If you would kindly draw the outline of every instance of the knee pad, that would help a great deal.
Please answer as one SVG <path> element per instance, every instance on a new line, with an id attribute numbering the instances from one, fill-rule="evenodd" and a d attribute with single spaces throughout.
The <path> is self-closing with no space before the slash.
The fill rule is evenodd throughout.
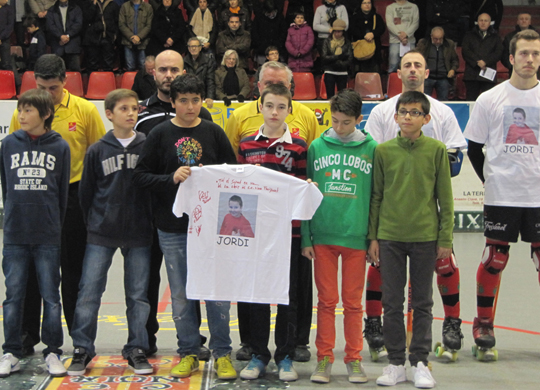
<path id="1" fill-rule="evenodd" d="M 531 255 L 532 259 L 537 271 L 540 272 L 540 246 L 536 247 L 531 246 Z"/>
<path id="2" fill-rule="evenodd" d="M 487 243 L 483 253 L 482 262 L 483 266 L 489 273 L 494 275 L 499 273 L 504 270 L 507 264 L 509 257 L 509 250 L 510 246 L 506 244 L 495 244 Z"/>
<path id="3" fill-rule="evenodd" d="M 436 266 L 435 271 L 439 276 L 448 277 L 454 274 L 456 270 L 458 267 L 455 258 L 454 254 L 452 252 L 451 256 L 443 259 L 438 259 L 436 262 Z"/>

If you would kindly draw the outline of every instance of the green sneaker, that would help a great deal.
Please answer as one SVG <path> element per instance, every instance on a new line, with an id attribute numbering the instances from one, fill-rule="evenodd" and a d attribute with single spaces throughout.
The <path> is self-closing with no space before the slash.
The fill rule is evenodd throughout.
<path id="1" fill-rule="evenodd" d="M 181 359 L 180 363 L 175 366 L 171 371 L 170 375 L 174 377 L 185 378 L 191 376 L 191 374 L 199 370 L 199 361 L 197 355 L 187 355 Z"/>
<path id="2" fill-rule="evenodd" d="M 354 383 L 364 383 L 368 381 L 367 376 L 363 367 L 360 361 L 356 360 L 348 363 L 346 365 L 348 373 L 348 378 L 349 382 Z"/>
<path id="3" fill-rule="evenodd" d="M 237 373 L 232 364 L 230 355 L 226 355 L 217 359 L 215 365 L 218 379 L 225 380 L 233 380 L 237 378 Z"/>
<path id="4" fill-rule="evenodd" d="M 310 379 L 312 382 L 323 383 L 329 383 L 330 379 L 332 364 L 329 356 L 325 356 L 323 359 L 319 361 L 315 370 L 312 374 Z"/>

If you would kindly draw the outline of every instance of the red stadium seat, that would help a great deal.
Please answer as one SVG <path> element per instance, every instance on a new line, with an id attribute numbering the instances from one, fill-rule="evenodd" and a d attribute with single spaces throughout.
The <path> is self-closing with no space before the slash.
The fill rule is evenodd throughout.
<path id="1" fill-rule="evenodd" d="M 23 75 L 20 90 L 19 96 L 28 90 L 32 89 L 37 88 L 34 73 L 33 71 L 26 71 Z"/>
<path id="2" fill-rule="evenodd" d="M 80 72 L 66 72 L 66 81 L 65 88 L 72 94 L 80 97 L 84 97 L 84 91 L 82 79 Z"/>
<path id="3" fill-rule="evenodd" d="M 137 73 L 138 72 L 125 72 L 122 77 L 121 86 L 121 88 L 127 89 L 131 89 L 133 85 L 135 77 Z"/>
<path id="4" fill-rule="evenodd" d="M 16 89 L 14 74 L 12 71 L 0 71 L 0 99 L 5 100 L 13 98 L 17 94 Z"/>
<path id="5" fill-rule="evenodd" d="M 462 73 L 458 74 L 457 74 L 455 82 L 455 93 L 458 99 L 461 100 L 466 100 L 466 87 L 464 81 L 463 82 L 464 74 Z"/>
<path id="6" fill-rule="evenodd" d="M 378 73 L 371 73 L 357 72 L 355 79 L 355 89 L 361 96 L 363 100 L 383 100 L 384 98 L 380 76 Z"/>
<path id="7" fill-rule="evenodd" d="M 328 98 L 324 81 L 324 74 L 323 74 L 320 80 L 319 89 L 319 94 L 318 94 L 320 99 L 327 100 Z M 333 94 L 337 94 L 337 85 L 335 88 L 335 93 Z"/>
<path id="8" fill-rule="evenodd" d="M 456 51 L 458 56 L 459 62 L 459 66 L 456 73 L 464 73 L 466 64 L 464 58 L 463 60 L 462 51 L 462 47 L 456 47 Z"/>
<path id="9" fill-rule="evenodd" d="M 108 93 L 116 89 L 116 85 L 115 76 L 113 72 L 92 72 L 90 75 L 86 97 L 88 99 L 104 100 Z"/>
<path id="10" fill-rule="evenodd" d="M 296 100 L 315 100 L 317 97 L 315 82 L 313 74 L 308 72 L 294 72 L 293 75 L 295 83 L 295 89 L 293 98 Z"/>
<path id="11" fill-rule="evenodd" d="M 402 91 L 402 83 L 397 74 L 398 73 L 391 73 L 388 78 L 387 93 L 388 98 L 391 98 L 401 93 Z"/>

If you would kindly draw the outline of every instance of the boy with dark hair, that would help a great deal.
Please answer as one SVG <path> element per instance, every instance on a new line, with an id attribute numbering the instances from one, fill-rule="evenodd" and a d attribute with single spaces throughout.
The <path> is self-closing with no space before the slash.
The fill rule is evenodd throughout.
<path id="1" fill-rule="evenodd" d="M 342 298 L 344 310 L 345 358 L 349 381 L 355 383 L 367 382 L 367 376 L 362 366 L 360 353 L 363 347 L 362 328 L 362 296 L 364 288 L 369 210 L 369 202 L 372 184 L 373 160 L 374 151 L 377 144 L 370 135 L 358 127 L 363 118 L 361 114 L 362 102 L 360 95 L 351 89 L 341 91 L 330 99 L 332 126 L 311 144 L 308 153 L 307 176 L 317 183 L 325 196 L 313 219 L 302 223 L 302 239 L 303 255 L 314 260 L 315 280 L 318 292 L 317 331 L 316 341 L 318 364 L 311 377 L 312 382 L 328 383 L 334 358 L 333 349 L 335 345 L 335 311 L 339 298 L 338 273 L 339 255 L 342 259 Z M 345 215 L 344 220 L 337 225 L 335 215 Z M 334 163 L 330 165 L 320 163 L 332 159 Z"/>
<path id="2" fill-rule="evenodd" d="M 264 118 L 264 123 L 256 134 L 246 137 L 240 142 L 239 149 L 238 162 L 244 164 L 256 164 L 300 178 L 305 179 L 307 144 L 298 136 L 291 134 L 285 120 L 291 110 L 291 94 L 288 88 L 281 84 L 271 84 L 262 91 L 259 108 Z M 295 347 L 297 317 L 297 288 L 296 284 L 299 258 L 301 254 L 300 239 L 300 221 L 293 221 L 292 241 L 290 267 L 289 305 L 278 305 L 275 330 L 275 337 L 276 349 L 274 357 L 279 370 L 279 379 L 285 381 L 293 381 L 298 379 L 298 375 L 292 364 L 292 359 Z M 241 379 L 256 379 L 263 375 L 271 357 L 268 345 L 270 334 L 270 305 L 258 303 L 241 303 L 250 309 L 250 346 L 252 350 L 252 357 L 249 363 L 240 373 Z"/>
<path id="3" fill-rule="evenodd" d="M 43 311 L 42 342 L 47 345 L 43 352 L 47 368 L 51 376 L 63 376 L 67 373 L 60 359 L 63 334 L 61 319 L 60 284 L 60 250 L 62 225 L 66 213 L 69 182 L 70 152 L 68 144 L 51 127 L 54 116 L 54 106 L 51 96 L 44 91 L 35 89 L 25 92 L 19 99 L 17 110 L 21 130 L 7 136 L 3 141 L 0 150 L 0 173 L 4 206 L 3 269 L 6 287 L 6 299 L 3 303 L 4 332 L 5 342 L 2 347 L 4 354 L 0 360 L 0 377 L 6 377 L 20 370 L 19 359 L 23 357 L 22 329 L 25 292 L 28 281 L 28 275 L 31 264 L 37 271 L 39 291 L 43 299 Z"/>
<path id="4" fill-rule="evenodd" d="M 255 237 L 249 220 L 242 214 L 243 204 L 242 198 L 237 195 L 232 195 L 229 200 L 229 213 L 225 216 L 220 229 L 220 234 L 245 237 Z"/>
<path id="5" fill-rule="evenodd" d="M 151 190 L 155 201 L 154 218 L 165 260 L 171 293 L 173 313 L 178 339 L 178 352 L 181 357 L 181 362 L 172 369 L 171 375 L 177 377 L 188 377 L 199 369 L 198 354 L 201 346 L 196 308 L 196 300 L 186 299 L 187 265 L 186 250 L 188 217 L 177 218 L 173 213 L 172 209 L 179 185 L 190 175 L 190 166 L 229 163 L 234 164 L 236 160 L 235 155 L 225 134 L 221 128 L 213 123 L 199 118 L 205 91 L 204 84 L 194 74 L 184 74 L 175 78 L 170 87 L 170 98 L 176 113 L 175 117 L 158 125 L 149 134 L 139 158 L 134 175 L 135 185 Z M 210 347 L 216 360 L 215 364 L 219 379 L 235 379 L 237 375 L 230 360 L 231 344 L 229 325 L 229 314 L 230 302 L 206 300 L 206 306 L 211 337 Z"/>
<path id="6" fill-rule="evenodd" d="M 32 16 L 28 16 L 24 22 L 24 26 L 27 32 L 31 35 L 29 48 L 27 62 L 27 66 L 28 70 L 34 70 L 34 66 L 37 60 L 41 56 L 46 53 L 47 47 L 46 38 L 44 32 L 40 28 L 36 18 Z"/>
<path id="7" fill-rule="evenodd" d="M 371 199 L 368 237 L 371 241 L 368 253 L 372 262 L 380 262 L 382 281 L 382 301 L 384 310 L 383 333 L 390 363 L 377 380 L 377 385 L 392 386 L 407 379 L 405 369 L 406 336 L 403 321 L 404 291 L 409 273 L 412 291 L 412 305 L 414 312 L 412 340 L 409 349 L 409 359 L 413 368 L 415 386 L 419 388 L 432 388 L 436 384 L 427 365 L 427 358 L 431 348 L 432 300 L 432 283 L 436 260 L 450 256 L 452 250 L 453 204 L 449 162 L 444 143 L 423 135 L 421 128 L 430 121 L 430 102 L 422 92 L 408 91 L 401 95 L 396 105 L 395 121 L 401 129 L 397 137 L 377 146 L 375 153 L 373 191 Z M 397 204 L 413 205 L 417 207 L 396 207 Z M 407 257 L 411 259 L 407 272 Z"/>
<path id="8" fill-rule="evenodd" d="M 138 116 L 138 97 L 135 92 L 125 89 L 117 89 L 108 94 L 104 103 L 106 116 L 113 124 L 113 128 L 98 142 L 90 147 L 85 157 L 84 168 L 79 189 L 79 197 L 88 233 L 86 249 L 79 292 L 71 334 L 74 350 L 72 362 L 68 369 L 68 375 L 83 375 L 88 364 L 95 356 L 95 342 L 101 297 L 106 287 L 107 275 L 115 252 L 119 247 L 124 257 L 124 282 L 127 308 L 126 312 L 128 324 L 128 341 L 122 352 L 134 374 L 151 374 L 153 369 L 146 359 L 145 352 L 148 348 L 148 335 L 145 327 L 150 310 L 147 293 L 150 263 L 150 248 L 152 240 L 152 220 L 150 192 L 132 185 L 133 171 L 146 136 L 133 130 Z"/>

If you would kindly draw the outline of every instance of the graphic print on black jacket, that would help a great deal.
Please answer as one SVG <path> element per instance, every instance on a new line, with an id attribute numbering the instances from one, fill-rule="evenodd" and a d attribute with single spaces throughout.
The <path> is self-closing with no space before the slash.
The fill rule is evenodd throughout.
<path id="1" fill-rule="evenodd" d="M 19 130 L 3 138 L 0 150 L 0 171 L 4 212 L 4 244 L 33 245 L 61 245 L 61 230 L 66 210 L 70 173 L 70 151 L 67 142 L 55 131 L 47 132 L 33 141 L 24 130 Z"/>
<path id="2" fill-rule="evenodd" d="M 111 130 L 101 139 L 90 147 L 85 157 L 83 173 L 79 188 L 80 201 L 88 232 L 87 243 L 110 247 L 138 247 L 151 245 L 152 239 L 152 225 L 151 198 L 148 190 L 135 187 L 132 182 L 133 171 L 135 167 L 146 136 L 142 133 L 136 131 L 136 137 L 125 149 L 116 138 Z"/>

